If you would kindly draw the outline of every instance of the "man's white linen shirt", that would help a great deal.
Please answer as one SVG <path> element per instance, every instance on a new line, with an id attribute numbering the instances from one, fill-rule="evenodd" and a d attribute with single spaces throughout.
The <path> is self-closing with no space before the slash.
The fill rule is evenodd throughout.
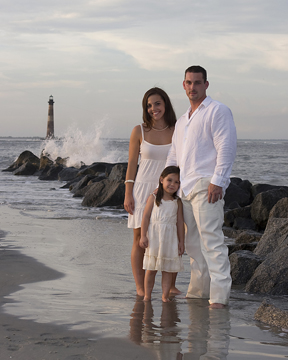
<path id="1" fill-rule="evenodd" d="M 236 130 L 231 110 L 226 105 L 214 100 L 208 95 L 204 100 L 189 118 L 191 106 L 187 111 L 176 123 L 172 141 L 172 145 L 167 158 L 166 166 L 175 165 L 179 166 L 180 170 L 181 189 L 186 197 L 190 193 L 198 180 L 204 177 L 211 177 L 211 183 L 218 186 L 222 187 L 224 193 L 230 182 L 230 176 L 235 158 L 236 154 L 237 139 Z"/>

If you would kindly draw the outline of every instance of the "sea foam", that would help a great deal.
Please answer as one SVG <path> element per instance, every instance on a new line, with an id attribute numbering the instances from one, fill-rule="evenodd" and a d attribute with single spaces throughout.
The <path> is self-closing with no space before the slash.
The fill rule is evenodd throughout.
<path id="1" fill-rule="evenodd" d="M 103 138 L 107 133 L 105 126 L 104 120 L 94 124 L 92 128 L 85 132 L 74 126 L 70 126 L 64 135 L 57 139 L 53 139 L 45 140 L 42 146 L 42 153 L 54 161 L 59 157 L 67 159 L 66 165 L 69 167 L 74 167 L 79 168 L 82 164 L 89 165 L 95 162 L 106 162 L 115 163 L 125 161 L 127 160 L 128 151 L 124 157 L 122 152 L 108 145 L 110 140 Z"/>

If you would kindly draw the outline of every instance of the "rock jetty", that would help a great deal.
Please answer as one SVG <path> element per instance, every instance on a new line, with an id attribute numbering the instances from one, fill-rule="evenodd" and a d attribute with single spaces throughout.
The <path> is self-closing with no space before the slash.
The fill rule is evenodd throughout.
<path id="1" fill-rule="evenodd" d="M 229 256 L 231 267 L 231 273 L 233 284 L 242 286 L 244 291 L 272 297 L 276 295 L 287 299 L 288 289 L 288 186 L 275 186 L 267 184 L 253 184 L 249 181 L 238 178 L 231 178 L 231 182 L 225 194 L 225 210 L 223 231 L 229 242 Z M 88 166 L 84 164 L 78 169 L 66 166 L 66 160 L 59 158 L 54 161 L 44 154 L 39 158 L 29 151 L 24 151 L 13 164 L 3 171 L 9 171 L 16 175 L 35 175 L 41 180 L 56 180 L 67 183 L 62 188 L 69 188 L 74 197 L 83 197 L 82 205 L 92 207 L 110 206 L 123 208 L 124 194 L 125 190 L 124 181 L 128 163 L 114 163 L 96 162 Z M 255 314 L 255 319 L 278 326 L 287 328 L 288 310 L 285 306 L 281 308 L 264 301 Z"/>

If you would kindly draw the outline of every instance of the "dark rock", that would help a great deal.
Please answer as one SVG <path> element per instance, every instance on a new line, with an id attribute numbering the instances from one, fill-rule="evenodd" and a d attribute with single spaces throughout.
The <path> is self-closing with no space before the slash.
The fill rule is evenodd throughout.
<path id="1" fill-rule="evenodd" d="M 235 219 L 239 217 L 244 218 L 251 219 L 251 206 L 247 206 L 243 207 L 242 209 L 242 207 L 227 211 L 224 215 L 224 222 L 225 226 L 232 227 L 233 227 Z"/>
<path id="2" fill-rule="evenodd" d="M 16 161 L 6 169 L 2 170 L 3 171 L 7 171 L 12 172 L 14 171 L 23 165 L 27 163 L 34 165 L 35 168 L 39 169 L 40 161 L 40 159 L 31 152 L 26 150 L 20 154 Z"/>
<path id="3" fill-rule="evenodd" d="M 269 218 L 265 231 L 254 252 L 257 255 L 263 258 L 265 257 L 264 261 L 259 266 L 247 284 L 245 290 L 249 292 L 276 295 L 288 295 L 288 261 L 287 263 L 288 255 L 288 219 Z"/>
<path id="4" fill-rule="evenodd" d="M 105 174 L 106 173 L 100 173 L 96 176 L 92 177 L 90 181 L 89 181 L 87 185 L 90 185 L 96 182 L 98 182 L 107 178 Z"/>
<path id="5" fill-rule="evenodd" d="M 235 177 L 231 177 L 230 180 L 230 182 L 234 184 L 235 185 L 239 185 L 243 180 L 241 178 Z"/>
<path id="6" fill-rule="evenodd" d="M 254 243 L 234 244 L 229 244 L 227 245 L 228 249 L 228 254 L 230 255 L 236 251 L 245 250 L 249 250 L 247 251 L 253 252 L 256 247 L 258 243 L 259 242 L 252 242 Z"/>
<path id="7" fill-rule="evenodd" d="M 58 165 L 65 167 L 66 167 L 67 162 L 68 158 L 65 158 L 57 157 L 55 161 L 55 164 Z"/>
<path id="8" fill-rule="evenodd" d="M 77 178 L 75 178 L 69 181 L 65 184 L 62 187 L 61 185 L 61 189 L 67 189 L 67 188 L 71 190 L 75 184 L 77 184 L 83 177 L 84 179 L 84 175 L 80 176 L 77 176 Z"/>
<path id="9" fill-rule="evenodd" d="M 86 193 L 82 202 L 83 206 L 97 207 L 110 206 L 115 206 L 122 205 L 124 201 L 125 187 L 123 181 L 110 181 L 108 178 L 97 183 L 91 185 Z"/>
<path id="10" fill-rule="evenodd" d="M 253 201 L 251 207 L 251 216 L 254 221 L 259 227 L 261 229 L 265 229 L 269 216 L 269 214 L 274 205 L 281 199 L 288 196 L 288 189 L 281 187 L 282 188 L 267 191 L 258 194 Z"/>
<path id="11" fill-rule="evenodd" d="M 279 327 L 283 329 L 288 329 L 288 313 L 287 300 L 286 302 L 278 303 L 276 306 L 269 301 L 265 299 L 257 310 L 254 316 L 254 319 L 270 325 L 273 326 Z"/>
<path id="12" fill-rule="evenodd" d="M 227 206 L 225 206 L 226 209 L 230 209 L 233 210 L 231 209 L 241 208 L 241 207 L 238 203 L 237 201 L 233 201 Z"/>
<path id="13" fill-rule="evenodd" d="M 288 187 L 284 186 L 279 186 L 267 184 L 256 184 L 252 186 L 251 190 L 252 198 L 254 199 L 258 194 L 272 190 L 274 190 L 282 188 L 287 188 L 288 190 Z"/>
<path id="14" fill-rule="evenodd" d="M 231 182 L 228 187 L 225 194 L 224 198 L 226 207 L 229 207 L 231 203 L 236 202 L 242 207 L 250 204 L 251 202 L 251 193 L 243 189 L 238 185 L 234 184 L 236 183 Z"/>
<path id="15" fill-rule="evenodd" d="M 48 157 L 43 155 L 40 158 L 40 164 L 39 168 L 40 170 L 44 170 L 45 168 L 50 167 L 53 165 L 53 161 Z"/>
<path id="16" fill-rule="evenodd" d="M 246 285 L 245 291 L 254 293 L 258 293 L 274 295 L 288 295 L 288 265 L 287 261 L 288 257 L 288 242 L 286 238 L 286 242 L 285 246 L 282 246 L 276 251 L 267 256 L 263 262 L 259 265 L 251 278 Z"/>
<path id="17" fill-rule="evenodd" d="M 38 166 L 32 163 L 28 162 L 26 162 L 18 168 L 12 173 L 15 175 L 34 175 L 38 170 Z"/>
<path id="18" fill-rule="evenodd" d="M 102 162 L 97 162 L 95 163 L 94 163 L 89 166 L 85 167 L 79 171 L 79 175 L 88 175 L 88 174 L 96 176 L 102 173 L 105 173 L 106 176 L 109 176 L 110 173 L 115 164 L 106 163 Z"/>
<path id="19" fill-rule="evenodd" d="M 286 198 L 281 199 L 276 203 L 272 209 L 269 214 L 269 219 L 272 218 L 288 218 L 288 197 L 284 197 Z"/>
<path id="20" fill-rule="evenodd" d="M 74 195 L 75 193 L 75 192 L 87 186 L 88 182 L 92 179 L 94 179 L 94 176 L 92 175 L 86 175 L 79 180 L 81 181 L 73 182 L 71 185 L 69 189 Z"/>
<path id="21" fill-rule="evenodd" d="M 270 218 L 267 224 L 265 231 L 254 252 L 261 257 L 266 256 L 272 253 L 282 247 L 286 247 L 288 240 L 288 219 L 284 219 Z"/>
<path id="22" fill-rule="evenodd" d="M 59 172 L 58 176 L 58 180 L 61 181 L 70 181 L 76 178 L 77 178 L 78 172 L 79 174 L 79 169 L 77 169 L 73 167 L 67 167 L 69 168 L 64 168 Z"/>
<path id="23" fill-rule="evenodd" d="M 257 226 L 253 220 L 248 218 L 245 218 L 239 217 L 234 220 L 233 228 L 238 229 L 236 230 L 243 229 L 257 230 Z"/>
<path id="24" fill-rule="evenodd" d="M 126 164 L 117 164 L 113 167 L 109 176 L 109 180 L 114 181 L 118 181 L 123 180 L 123 181 L 125 180 L 128 163 L 124 163 Z"/>
<path id="25" fill-rule="evenodd" d="M 58 180 L 58 174 L 63 170 L 63 166 L 59 165 L 60 166 L 54 165 L 51 167 L 45 168 L 41 175 L 37 178 L 40 180 Z"/>
<path id="26" fill-rule="evenodd" d="M 262 259 L 250 251 L 244 250 L 238 251 L 232 253 L 229 257 L 230 262 L 231 270 L 232 283 L 236 285 L 245 284 L 252 276 L 255 270 L 261 263 Z"/>
<path id="27" fill-rule="evenodd" d="M 231 238 L 233 239 L 237 237 L 243 230 L 238 230 L 228 227 L 224 226 L 222 229 L 225 237 Z"/>
<path id="28" fill-rule="evenodd" d="M 235 241 L 236 244 L 245 244 L 258 242 L 260 241 L 263 234 L 255 231 L 249 230 L 241 232 L 236 238 Z"/>
<path id="29" fill-rule="evenodd" d="M 251 195 L 252 183 L 248 180 L 244 180 L 242 181 L 237 185 L 240 187 L 240 188 Z"/>

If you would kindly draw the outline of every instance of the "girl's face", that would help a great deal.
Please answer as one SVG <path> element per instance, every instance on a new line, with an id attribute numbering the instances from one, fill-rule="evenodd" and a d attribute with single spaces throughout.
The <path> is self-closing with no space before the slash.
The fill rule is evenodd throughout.
<path id="1" fill-rule="evenodd" d="M 179 175 L 175 173 L 171 173 L 164 178 L 160 177 L 160 181 L 163 186 L 163 190 L 169 194 L 172 195 L 179 189 L 180 183 Z"/>
<path id="2" fill-rule="evenodd" d="M 157 94 L 150 96 L 147 101 L 147 111 L 151 118 L 155 121 L 162 119 L 164 115 L 165 111 L 165 103 L 161 96 Z"/>

